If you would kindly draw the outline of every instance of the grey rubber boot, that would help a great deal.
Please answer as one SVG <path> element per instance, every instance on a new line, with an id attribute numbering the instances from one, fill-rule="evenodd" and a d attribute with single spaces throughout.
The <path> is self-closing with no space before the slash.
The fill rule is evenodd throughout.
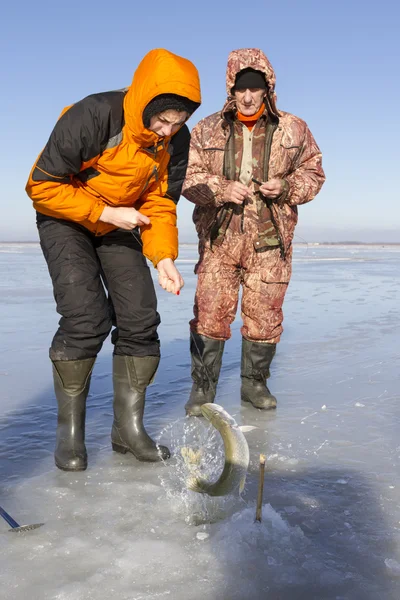
<path id="1" fill-rule="evenodd" d="M 251 342 L 242 337 L 241 377 L 241 397 L 242 401 L 251 403 L 254 407 L 266 410 L 276 408 L 277 404 L 276 398 L 272 395 L 267 386 L 266 381 L 270 375 L 270 366 L 276 350 L 276 344 Z"/>
<path id="2" fill-rule="evenodd" d="M 140 461 L 156 462 L 170 457 L 170 450 L 164 446 L 157 446 L 147 433 L 143 424 L 146 389 L 153 380 L 157 370 L 160 358 L 156 356 L 139 357 L 114 355 L 113 360 L 114 408 L 114 419 L 111 437 L 113 450 L 120 453 L 130 452 Z"/>
<path id="3" fill-rule="evenodd" d="M 192 365 L 191 375 L 193 380 L 193 385 L 191 391 L 189 400 L 185 406 L 186 414 L 190 416 L 202 416 L 201 410 L 201 406 L 206 403 L 210 403 L 214 402 L 215 395 L 222 363 L 222 358 L 225 342 L 191 332 L 190 348 Z"/>
<path id="4" fill-rule="evenodd" d="M 91 375 L 96 358 L 67 361 L 53 361 L 53 376 L 55 393 L 58 405 L 58 415 L 55 456 L 55 463 L 58 468 L 67 471 L 81 471 L 87 469 L 87 454 L 85 444 L 85 427 L 86 401 L 89 390 Z"/>

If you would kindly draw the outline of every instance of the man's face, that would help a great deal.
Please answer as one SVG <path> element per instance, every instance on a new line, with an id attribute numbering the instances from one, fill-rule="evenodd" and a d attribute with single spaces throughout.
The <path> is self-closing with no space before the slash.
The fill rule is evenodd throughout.
<path id="1" fill-rule="evenodd" d="M 255 88 L 248 88 L 246 89 L 235 89 L 234 96 L 236 100 L 237 108 L 240 113 L 246 116 L 251 116 L 257 113 L 261 107 L 265 96 L 265 89 Z"/>
<path id="2" fill-rule="evenodd" d="M 186 111 L 181 112 L 173 109 L 169 109 L 151 117 L 150 122 L 149 129 L 161 137 L 165 137 L 170 136 L 177 132 L 184 123 L 188 119 L 189 115 Z"/>

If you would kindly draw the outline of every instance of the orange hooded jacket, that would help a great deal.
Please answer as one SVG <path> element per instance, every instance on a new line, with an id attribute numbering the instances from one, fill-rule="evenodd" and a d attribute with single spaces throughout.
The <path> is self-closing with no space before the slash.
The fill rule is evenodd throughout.
<path id="1" fill-rule="evenodd" d="M 63 111 L 46 145 L 33 167 L 26 188 L 36 210 L 44 215 L 77 222 L 96 234 L 103 235 L 116 227 L 98 220 L 106 205 L 134 207 L 150 218 L 151 224 L 141 228 L 144 253 L 155 265 L 164 258 L 176 259 L 178 252 L 178 235 L 176 225 L 176 206 L 185 176 L 190 137 L 186 124 L 172 137 L 161 138 L 143 126 L 142 114 L 148 103 L 160 94 L 171 93 L 185 97 L 197 104 L 201 102 L 200 85 L 197 69 L 190 61 L 163 49 L 154 49 L 145 56 L 135 72 L 131 86 L 124 90 L 91 95 Z"/>

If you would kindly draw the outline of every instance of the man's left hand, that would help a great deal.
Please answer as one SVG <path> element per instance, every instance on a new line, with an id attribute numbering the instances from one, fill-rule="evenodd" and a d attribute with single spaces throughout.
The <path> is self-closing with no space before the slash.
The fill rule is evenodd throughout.
<path id="1" fill-rule="evenodd" d="M 264 183 L 259 187 L 259 191 L 266 197 L 274 200 L 280 197 L 286 189 L 286 185 L 284 180 L 275 178 L 268 181 Z"/>
<path id="2" fill-rule="evenodd" d="M 158 273 L 158 277 L 160 286 L 168 292 L 173 293 L 179 296 L 180 289 L 184 286 L 184 282 L 182 277 L 177 269 L 174 264 L 173 260 L 170 258 L 165 258 L 158 262 L 157 267 Z"/>

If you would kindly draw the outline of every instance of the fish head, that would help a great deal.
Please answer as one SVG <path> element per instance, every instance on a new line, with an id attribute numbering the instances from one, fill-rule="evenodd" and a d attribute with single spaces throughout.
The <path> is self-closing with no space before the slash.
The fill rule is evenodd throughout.
<path id="1" fill-rule="evenodd" d="M 217 404 L 213 403 L 206 403 L 201 406 L 201 411 L 203 415 L 212 425 L 218 429 L 218 425 L 225 424 L 231 426 L 238 426 L 235 420 L 230 414 L 221 406 Z"/>

